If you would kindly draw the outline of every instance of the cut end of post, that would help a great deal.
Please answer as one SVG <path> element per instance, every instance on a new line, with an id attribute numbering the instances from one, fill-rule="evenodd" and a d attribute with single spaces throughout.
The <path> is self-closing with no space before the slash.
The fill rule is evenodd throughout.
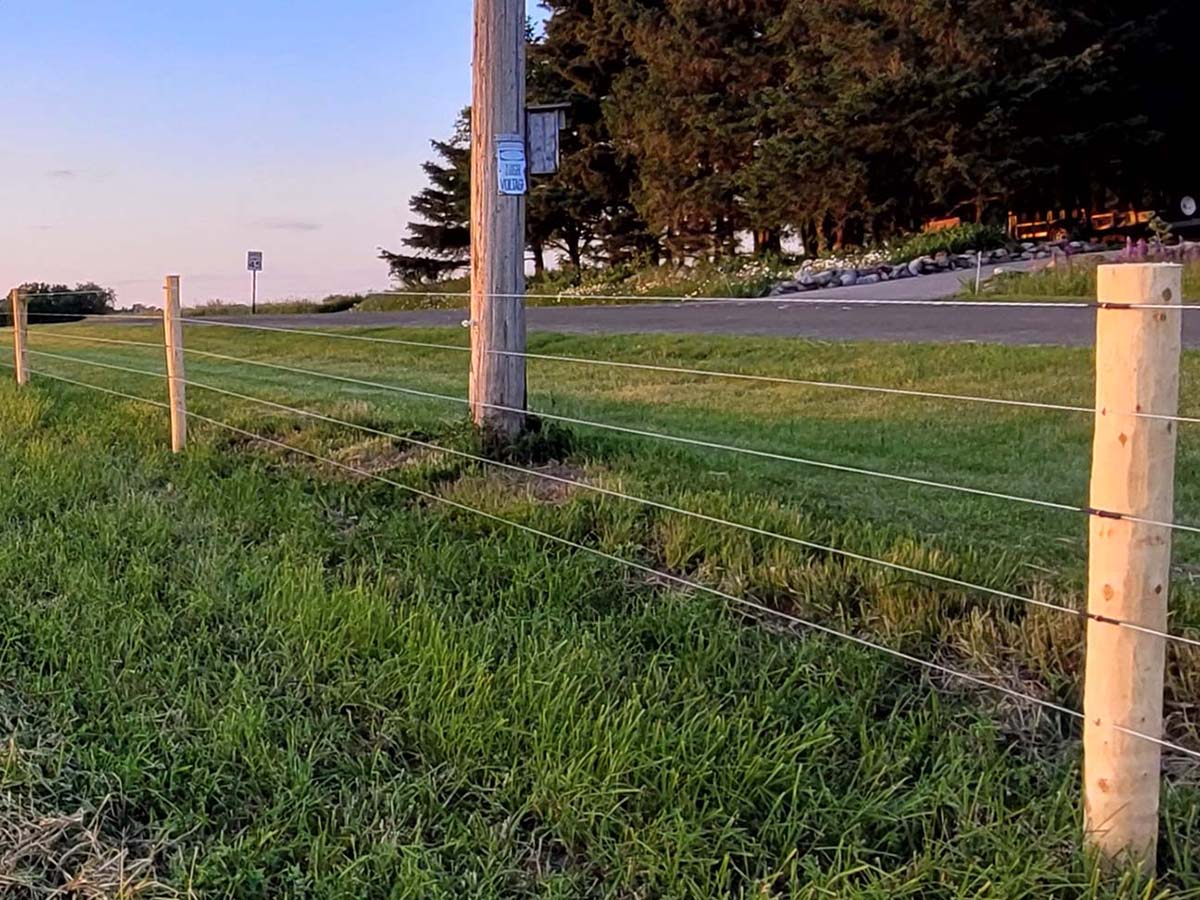
<path id="1" fill-rule="evenodd" d="M 1167 305 L 1183 304 L 1181 287 L 1183 266 L 1177 263 L 1122 263 L 1099 265 L 1098 270 L 1098 300 L 1101 305 L 1126 306 Z"/>

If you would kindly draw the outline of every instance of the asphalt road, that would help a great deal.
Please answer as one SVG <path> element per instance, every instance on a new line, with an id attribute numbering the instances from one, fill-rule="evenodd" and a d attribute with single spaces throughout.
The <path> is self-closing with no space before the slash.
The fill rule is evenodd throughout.
<path id="1" fill-rule="evenodd" d="M 959 270 L 880 284 L 831 289 L 821 293 L 825 301 L 852 301 L 846 304 L 805 302 L 805 294 L 789 299 L 726 300 L 528 308 L 527 315 L 530 330 L 586 334 L 641 333 L 678 333 L 791 336 L 823 340 L 869 340 L 916 343 L 978 342 L 1017 345 L 1089 345 L 1094 342 L 1095 312 L 1089 309 L 968 305 L 925 306 L 894 303 L 905 300 L 937 300 L 955 296 L 975 273 Z M 306 328 L 365 326 L 457 326 L 467 318 L 466 309 L 401 312 L 350 312 L 322 315 L 260 316 L 254 322 L 275 327 Z M 1185 343 L 1200 347 L 1200 311 L 1185 318 Z M 1045 261 L 1001 263 L 1006 271 L 1032 270 L 1046 265 Z M 984 273 L 989 276 L 997 266 L 989 264 Z"/>
<path id="2" fill-rule="evenodd" d="M 703 301 L 615 306 L 535 307 L 527 309 L 530 330 L 586 334 L 633 333 L 678 333 L 791 336 L 823 340 L 852 340 L 933 343 L 973 342 L 1018 345 L 1090 345 L 1094 340 L 1095 312 L 1090 309 L 1052 308 L 1025 308 L 1018 306 L 917 306 L 880 304 L 828 305 L 767 300 Z M 259 316 L 253 324 L 285 328 L 317 328 L 362 326 L 461 326 L 466 310 L 428 310 L 384 313 L 354 312 L 318 315 Z M 1200 347 L 1200 309 L 1185 316 L 1185 343 Z M 248 324 L 248 319 L 227 320 Z"/>

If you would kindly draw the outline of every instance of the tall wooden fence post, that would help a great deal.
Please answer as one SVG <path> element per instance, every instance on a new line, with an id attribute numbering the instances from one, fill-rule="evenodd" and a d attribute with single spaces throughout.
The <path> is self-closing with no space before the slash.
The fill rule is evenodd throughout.
<path id="1" fill-rule="evenodd" d="M 528 177 L 522 163 L 526 131 L 525 40 L 526 0 L 475 0 L 474 81 L 472 114 L 471 257 L 471 358 L 469 398 L 473 422 L 491 436 L 509 440 L 525 428 L 526 391 L 524 269 L 526 199 L 522 194 Z M 501 190 L 501 150 L 516 173 L 505 178 L 505 194 Z"/>
<path id="2" fill-rule="evenodd" d="M 1088 606 L 1089 612 L 1084 709 L 1084 811 L 1086 844 L 1107 863 L 1138 863 L 1150 874 L 1156 865 L 1162 747 L 1123 729 L 1158 738 L 1162 731 L 1166 639 L 1104 621 L 1119 620 L 1166 632 L 1172 535 L 1170 528 L 1131 521 L 1117 514 L 1164 522 L 1173 521 L 1176 425 L 1171 419 L 1178 411 L 1182 324 L 1181 309 L 1139 309 L 1144 306 L 1180 306 L 1182 268 L 1172 264 L 1103 265 L 1099 269 L 1096 358 L 1096 407 L 1091 494 Z"/>
<path id="3" fill-rule="evenodd" d="M 185 376 L 180 294 L 180 276 L 169 274 L 166 278 L 163 316 L 164 338 L 166 357 L 170 414 L 171 442 L 173 452 L 180 453 L 186 448 L 187 434 Z"/>
<path id="4" fill-rule="evenodd" d="M 16 383 L 21 386 L 27 385 L 29 379 L 27 346 L 28 334 L 28 311 L 27 298 L 17 289 L 13 289 L 10 293 L 11 312 L 14 346 L 14 369 Z"/>

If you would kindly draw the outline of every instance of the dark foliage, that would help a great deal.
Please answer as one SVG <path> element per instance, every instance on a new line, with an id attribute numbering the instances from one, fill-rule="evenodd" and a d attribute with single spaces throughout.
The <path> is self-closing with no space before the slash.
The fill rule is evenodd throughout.
<path id="1" fill-rule="evenodd" d="M 15 289 L 27 299 L 30 324 L 70 321 L 72 316 L 101 315 L 113 312 L 116 296 L 113 290 L 89 282 L 79 284 L 74 288 L 61 284 L 27 283 Z M 11 324 L 11 315 L 6 302 L 0 314 L 0 324 L 7 325 Z"/>
<path id="2" fill-rule="evenodd" d="M 568 101 L 571 109 L 561 173 L 535 182 L 530 199 L 530 246 L 539 271 L 550 248 L 574 266 L 686 255 L 716 257 L 741 252 L 747 234 L 758 252 L 777 252 L 784 233 L 800 235 L 810 251 L 876 241 L 919 230 L 928 219 L 957 216 L 967 221 L 1002 224 L 1010 211 L 1096 211 L 1133 205 L 1163 209 L 1190 190 L 1186 148 L 1189 72 L 1185 37 L 1196 33 L 1200 13 L 1184 0 L 1072 3 L 1060 0 L 762 0 L 543 0 L 549 14 L 544 33 L 529 47 L 531 101 Z M 423 217 L 406 243 L 442 259 L 462 260 L 468 243 L 469 161 L 465 143 L 434 144 L 454 171 L 429 163 L 430 187 L 414 198 L 413 209 Z"/>

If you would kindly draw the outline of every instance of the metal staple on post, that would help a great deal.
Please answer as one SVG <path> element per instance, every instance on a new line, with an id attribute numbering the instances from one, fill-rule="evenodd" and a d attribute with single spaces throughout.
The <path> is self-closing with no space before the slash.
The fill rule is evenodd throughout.
<path id="1" fill-rule="evenodd" d="M 1161 746 L 1129 735 L 1129 729 L 1156 736 L 1162 732 L 1166 641 L 1150 632 L 1167 630 L 1172 528 L 1163 526 L 1173 518 L 1176 438 L 1182 333 L 1182 267 L 1173 264 L 1101 265 L 1097 316 L 1095 429 L 1091 489 L 1087 651 L 1084 708 L 1084 814 L 1086 843 L 1107 863 L 1135 863 L 1151 874 L 1156 862 L 1161 772 Z M 1135 623 L 1144 630 L 1114 627 L 1105 618 Z"/>
<path id="2" fill-rule="evenodd" d="M 164 340 L 168 381 L 168 394 L 170 413 L 171 444 L 173 452 L 179 453 L 185 449 L 187 441 L 186 385 L 180 300 L 180 275 L 167 275 L 165 286 L 163 318 Z"/>

